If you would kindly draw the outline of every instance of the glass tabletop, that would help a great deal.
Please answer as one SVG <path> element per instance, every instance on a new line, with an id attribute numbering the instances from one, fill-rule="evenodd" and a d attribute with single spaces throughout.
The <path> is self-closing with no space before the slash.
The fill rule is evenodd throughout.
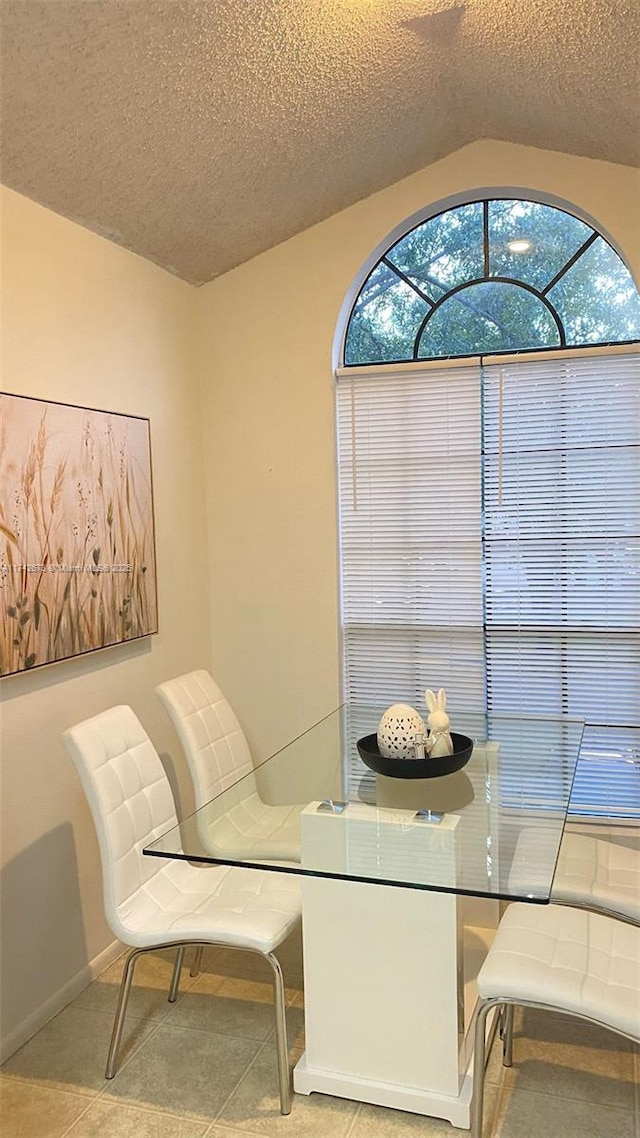
<path id="1" fill-rule="evenodd" d="M 383 706 L 344 704 L 144 849 L 146 855 L 200 862 L 266 868 L 276 872 L 352 880 L 488 897 L 548 902 L 582 739 L 583 722 L 566 718 L 461 715 L 452 720 L 451 729 L 474 740 L 470 759 L 460 771 L 439 777 L 393 778 L 372 771 L 360 756 L 356 741 L 376 732 Z"/>

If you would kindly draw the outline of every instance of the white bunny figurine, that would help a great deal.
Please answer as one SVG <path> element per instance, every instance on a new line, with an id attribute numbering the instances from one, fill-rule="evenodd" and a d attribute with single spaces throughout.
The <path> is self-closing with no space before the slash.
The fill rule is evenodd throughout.
<path id="1" fill-rule="evenodd" d="M 432 690 L 426 689 L 425 698 L 429 711 L 428 719 L 429 733 L 426 742 L 426 749 L 430 757 L 441 757 L 453 754 L 453 744 L 449 729 L 449 717 L 446 713 L 446 692 L 441 688 L 436 696 Z"/>

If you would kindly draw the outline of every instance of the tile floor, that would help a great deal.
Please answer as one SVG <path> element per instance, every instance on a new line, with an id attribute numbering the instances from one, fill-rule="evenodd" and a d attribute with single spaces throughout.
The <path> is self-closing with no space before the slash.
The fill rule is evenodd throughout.
<path id="1" fill-rule="evenodd" d="M 163 953 L 140 959 L 125 1031 L 125 1050 L 116 1079 L 106 1082 L 104 1068 L 121 967 L 118 961 L 8 1060 L 0 1072 L 0 1133 L 3 1138 L 231 1138 L 451 1138 L 465 1134 L 444 1122 L 316 1094 L 294 1097 L 292 1115 L 283 1119 L 278 1110 L 272 993 L 268 974 L 258 957 L 226 950 L 209 950 L 197 979 L 183 971 L 180 997 L 174 1006 L 166 1002 L 172 959 Z M 494 1047 L 487 1072 L 486 1133 L 495 1138 L 640 1138 L 640 1054 L 632 1045 L 604 1031 L 555 1015 L 524 1012 L 517 1023 L 513 1069 L 502 1068 L 498 1047 Z M 303 999 L 299 941 L 293 937 L 280 951 L 288 989 L 291 1060 L 295 1062 L 303 1050 Z"/>

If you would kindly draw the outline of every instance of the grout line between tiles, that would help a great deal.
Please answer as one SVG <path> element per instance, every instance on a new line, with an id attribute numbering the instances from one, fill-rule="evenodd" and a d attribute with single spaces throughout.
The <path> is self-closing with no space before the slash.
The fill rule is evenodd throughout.
<path id="1" fill-rule="evenodd" d="M 633 1107 L 621 1107 L 614 1103 L 598 1098 L 592 1099 L 583 1097 L 576 1097 L 576 1093 L 570 1095 L 562 1086 L 555 1092 L 549 1085 L 538 1089 L 530 1087 L 517 1087 L 517 1067 L 515 1063 L 513 1067 L 506 1069 L 514 1073 L 510 1076 L 502 1076 L 501 1085 L 519 1093 L 542 1095 L 547 1098 L 559 1099 L 562 1101 L 575 1102 L 589 1105 L 606 1107 L 627 1112 L 632 1111 Z M 621 1080 L 614 1076 L 608 1076 L 612 1081 L 628 1083 L 628 1079 Z"/>
<path id="2" fill-rule="evenodd" d="M 90 1099 L 86 1107 L 81 1113 L 71 1124 L 63 1133 L 59 1138 L 65 1138 L 71 1131 L 74 1126 L 83 1119 L 93 1104 L 96 1100 L 94 1099 Z"/>
<path id="3" fill-rule="evenodd" d="M 102 1088 L 92 1101 L 95 1102 L 101 1100 L 109 1089 L 109 1087 L 115 1084 L 118 1076 L 130 1063 L 133 1059 L 142 1049 L 151 1040 L 164 1024 L 165 1020 L 159 1020 L 154 1028 L 145 1037 L 127 1056 L 118 1067 L 113 1079 L 104 1079 Z M 159 1113 L 159 1111 L 154 1111 L 153 1107 L 149 1107 L 149 1111 L 153 1113 Z"/>
<path id="4" fill-rule="evenodd" d="M 264 1050 L 269 1044 L 269 1040 L 265 1040 L 258 1049 L 256 1053 L 251 1060 L 227 1097 L 212 1122 L 217 1122 L 220 1116 L 237 1090 Z M 293 1091 L 291 1084 L 292 1078 L 290 1069 L 290 1085 L 291 1095 Z"/>
<path id="5" fill-rule="evenodd" d="M 161 1024 L 181 1030 L 190 1031 L 207 1036 L 213 1035 L 217 1035 L 223 1038 L 237 1039 L 242 1041 L 254 1043 L 261 1046 L 271 1041 L 275 1031 L 275 1026 L 269 1029 L 267 1036 L 261 1039 L 250 1036 L 217 1030 L 193 1025 L 190 1023 L 183 1023 L 167 1024 L 168 1016 L 158 1022 Z M 215 993 L 215 997 L 221 994 Z"/>
<path id="6" fill-rule="evenodd" d="M 633 1108 L 622 1107 L 615 1104 L 568 1097 L 562 1097 L 562 1102 L 576 1103 L 584 1106 L 602 1109 L 606 1111 L 614 1111 L 621 1115 L 633 1117 L 635 1112 Z M 549 1096 L 545 1090 L 532 1090 L 522 1088 L 516 1091 L 513 1085 L 505 1084 L 500 1088 L 499 1103 L 501 1107 L 503 1099 L 506 1095 L 521 1097 L 522 1096 L 532 1096 L 545 1099 L 549 1097 L 556 1097 L 560 1098 L 562 1096 Z M 494 1118 L 494 1123 L 497 1119 L 497 1112 Z"/>
<path id="7" fill-rule="evenodd" d="M 198 1119 L 191 1119 L 161 1111 L 151 1108 L 135 1106 L 125 1103 L 116 1102 L 108 1104 L 113 1106 L 117 1109 L 121 1109 L 127 1112 L 143 1114 L 149 1114 L 165 1118 L 168 1122 L 183 1121 L 192 1122 L 195 1128 L 199 1124 L 207 1129 L 202 1132 L 201 1138 L 205 1138 L 212 1124 L 208 1124 L 206 1119 L 202 1118 Z M 69 1134 L 73 1138 L 73 1130 L 82 1120 L 91 1108 L 92 1104 L 82 1113 L 59 1138 L 68 1138 Z"/>
<path id="8" fill-rule="evenodd" d="M 356 1125 L 358 1119 L 363 1110 L 365 1104 L 361 1102 L 357 1104 L 357 1108 L 352 1119 L 344 1138 L 348 1138 L 352 1135 Z"/>
<path id="9" fill-rule="evenodd" d="M 244 1138 L 265 1138 L 265 1134 L 243 1128 L 242 1130 L 234 1127 L 228 1123 L 223 1123 L 213 1120 L 209 1125 L 201 1138 L 211 1138 L 213 1128 L 230 1136 L 230 1138 L 240 1138 L 240 1134 Z M 292 1134 L 292 1138 L 296 1136 Z"/>

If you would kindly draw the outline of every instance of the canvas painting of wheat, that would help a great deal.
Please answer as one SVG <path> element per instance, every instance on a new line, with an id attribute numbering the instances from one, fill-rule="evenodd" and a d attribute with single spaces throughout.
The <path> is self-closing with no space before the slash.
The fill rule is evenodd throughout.
<path id="1" fill-rule="evenodd" d="M 157 604 L 149 420 L 13 395 L 0 394 L 0 675 L 5 676 L 157 632 Z"/>

